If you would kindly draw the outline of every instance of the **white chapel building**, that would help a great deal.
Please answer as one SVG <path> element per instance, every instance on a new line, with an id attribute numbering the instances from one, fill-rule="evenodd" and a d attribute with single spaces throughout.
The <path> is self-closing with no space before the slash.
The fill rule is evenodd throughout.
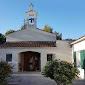
<path id="1" fill-rule="evenodd" d="M 43 71 L 43 69 L 46 64 L 46 62 L 52 59 L 53 55 L 55 55 L 57 59 L 63 60 L 65 61 L 72 62 L 72 50 L 70 46 L 70 41 L 62 40 L 57 40 L 56 42 L 56 35 L 52 33 L 45 32 L 37 28 L 37 12 L 36 12 L 31 9 L 30 11 L 26 12 L 27 21 L 26 25 L 26 29 L 20 30 L 16 32 L 9 34 L 6 36 L 6 42 L 4 44 L 0 45 L 0 61 L 6 61 L 15 67 L 13 67 L 13 72 L 26 71 Z M 33 5 L 34 4 L 29 5 L 32 7 Z"/>

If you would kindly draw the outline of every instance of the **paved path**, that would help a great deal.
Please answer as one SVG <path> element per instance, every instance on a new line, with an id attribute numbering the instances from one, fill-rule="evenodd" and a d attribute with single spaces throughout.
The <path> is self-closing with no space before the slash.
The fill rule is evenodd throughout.
<path id="1" fill-rule="evenodd" d="M 11 78 L 9 80 L 8 78 L 9 85 L 57 85 L 55 81 L 50 79 L 51 78 L 47 78 L 43 77 L 40 73 L 25 73 L 21 74 L 23 73 L 19 73 L 17 74 L 13 74 Z M 73 82 L 74 84 L 72 85 L 85 85 L 85 81 L 81 80 L 78 80 Z"/>
<path id="2" fill-rule="evenodd" d="M 26 74 L 28 73 L 24 74 L 26 73 L 22 74 L 13 74 L 13 75 L 9 80 L 8 78 L 9 85 L 56 85 L 55 81 L 50 79 L 51 78 L 47 78 L 43 77 L 41 74 L 33 73 L 35 74 L 31 73 Z"/>
<path id="3" fill-rule="evenodd" d="M 73 82 L 73 85 L 85 85 L 85 80 L 77 80 Z"/>

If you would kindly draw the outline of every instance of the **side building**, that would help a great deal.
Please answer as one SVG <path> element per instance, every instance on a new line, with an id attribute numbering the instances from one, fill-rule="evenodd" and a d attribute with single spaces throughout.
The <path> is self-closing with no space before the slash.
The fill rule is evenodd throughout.
<path id="1" fill-rule="evenodd" d="M 80 72 L 80 75 L 79 75 L 83 80 L 85 76 L 84 70 L 85 72 L 85 36 L 84 36 L 71 43 L 72 47 L 72 55 L 73 55 L 72 59 L 73 57 L 72 61 L 75 62 Z"/>

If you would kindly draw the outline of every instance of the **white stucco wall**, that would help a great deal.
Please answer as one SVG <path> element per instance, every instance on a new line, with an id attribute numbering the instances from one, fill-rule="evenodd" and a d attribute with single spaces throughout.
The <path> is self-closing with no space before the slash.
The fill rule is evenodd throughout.
<path id="1" fill-rule="evenodd" d="M 57 41 L 57 47 L 41 47 L 43 48 L 37 47 L 35 47 L 31 48 L 33 47 L 29 48 L 4 48 L 0 49 L 0 59 L 4 60 L 5 62 L 6 58 L 6 54 L 12 54 L 13 56 L 12 63 L 14 66 L 14 70 L 12 71 L 17 72 L 18 70 L 18 63 L 20 62 L 19 59 L 19 53 L 21 52 L 32 51 L 41 53 L 41 71 L 43 71 L 43 69 L 47 61 L 47 54 L 51 54 L 51 53 L 56 55 L 56 58 L 62 60 L 70 62 L 72 62 L 72 51 L 69 45 L 69 41 L 63 41 L 59 40 L 61 41 Z"/>
<path id="2" fill-rule="evenodd" d="M 70 41 L 66 40 L 68 41 L 64 40 L 63 41 L 61 40 L 57 40 L 57 44 L 56 53 L 56 57 L 59 59 L 64 60 L 70 62 L 72 62 L 72 48 L 70 46 Z"/>
<path id="3" fill-rule="evenodd" d="M 6 36 L 6 41 L 9 42 L 23 41 L 56 41 L 56 35 L 55 35 L 51 33 L 45 32 L 35 28 L 36 29 L 30 28 L 26 28 L 28 29 L 21 30 L 10 34 Z"/>
<path id="4" fill-rule="evenodd" d="M 73 45 L 73 50 L 76 51 L 85 50 L 85 40 L 82 41 Z"/>
<path id="5" fill-rule="evenodd" d="M 13 63 L 15 70 L 14 68 L 14 72 L 17 72 L 18 70 L 18 62 L 19 64 L 18 59 L 18 54 L 21 52 L 32 51 L 41 53 L 41 71 L 42 71 L 47 61 L 47 54 L 50 53 L 55 53 L 55 51 L 54 51 L 56 48 L 10 48 L 12 49 L 8 48 L 6 49 L 0 49 L 0 55 L 1 59 L 5 61 L 6 59 L 6 54 L 12 54 L 13 57 L 12 61 L 12 65 Z M 53 50 L 51 49 L 55 49 Z"/>
<path id="6" fill-rule="evenodd" d="M 76 52 L 76 61 L 77 61 L 76 63 L 79 70 L 80 71 L 80 74 L 79 77 L 81 77 L 82 79 L 84 79 L 84 69 L 82 69 L 80 64 L 81 63 L 81 60 L 80 60 L 81 58 L 80 58 L 80 52 L 81 50 L 85 50 L 85 40 L 82 41 L 73 45 L 72 47 L 72 54 L 73 54 L 73 52 Z M 73 56 L 73 55 L 72 56 Z M 72 57 L 73 58 L 73 57 Z"/>

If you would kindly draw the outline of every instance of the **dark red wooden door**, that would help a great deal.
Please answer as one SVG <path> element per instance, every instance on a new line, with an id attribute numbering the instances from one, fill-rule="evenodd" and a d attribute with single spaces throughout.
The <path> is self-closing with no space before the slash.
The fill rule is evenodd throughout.
<path id="1" fill-rule="evenodd" d="M 40 54 L 35 52 L 27 52 L 25 53 L 24 54 L 24 71 L 36 71 L 40 70 Z"/>

